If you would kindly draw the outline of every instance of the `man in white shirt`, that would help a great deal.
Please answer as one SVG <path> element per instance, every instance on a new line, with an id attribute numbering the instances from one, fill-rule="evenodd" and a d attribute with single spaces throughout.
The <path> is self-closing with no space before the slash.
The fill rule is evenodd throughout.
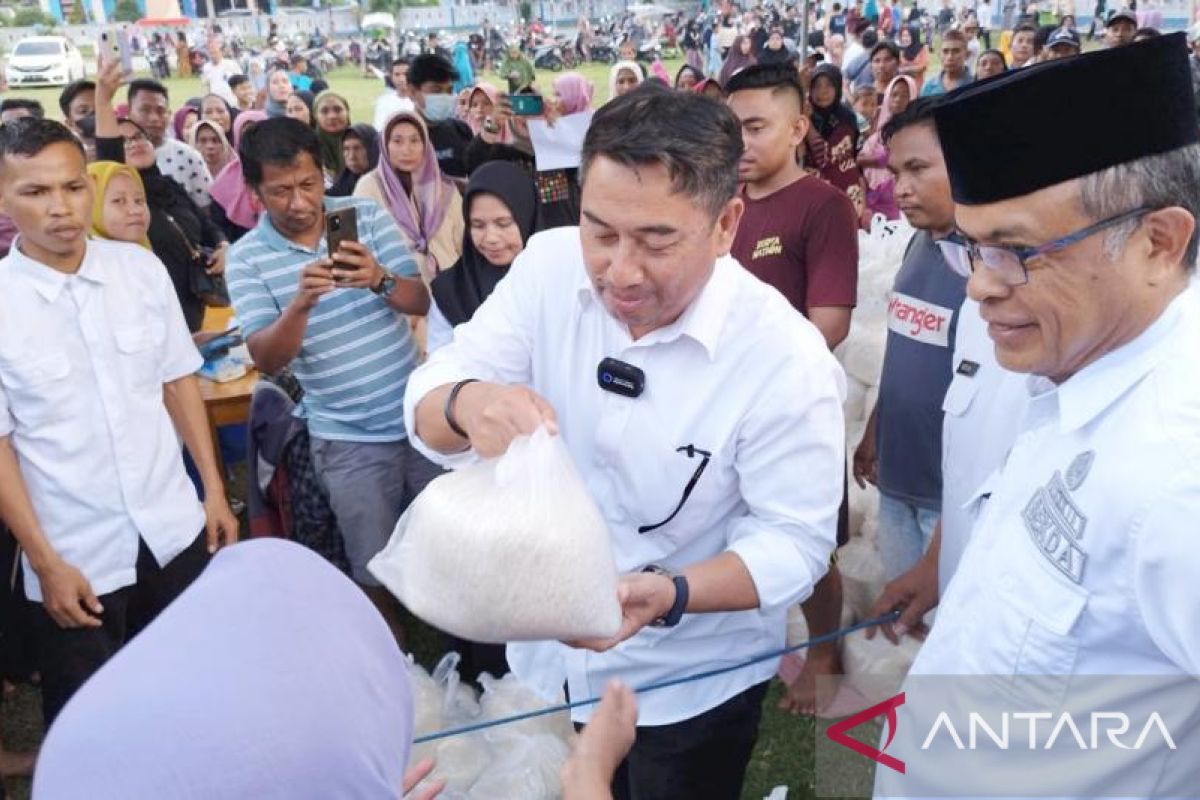
<path id="1" fill-rule="evenodd" d="M 491 297 L 409 380 L 404 413 L 416 447 L 448 467 L 503 453 L 513 439 L 545 426 L 562 436 L 611 531 L 624 621 L 618 636 L 605 642 L 509 644 L 508 659 L 517 675 L 550 692 L 567 682 L 572 698 L 592 696 L 617 674 L 634 687 L 732 664 L 783 645 L 786 608 L 808 597 L 828 566 L 843 487 L 843 376 L 816 329 L 782 297 L 727 256 L 741 216 L 736 167 L 743 150 L 739 122 L 729 109 L 705 97 L 646 85 L 606 105 L 593 119 L 582 153 L 582 225 L 535 235 Z M 709 679 L 655 691 L 641 696 L 637 741 L 614 782 L 615 798 L 737 797 L 755 739 L 766 685 L 779 664 L 777 659 Z M 613 368 L 627 375 L 626 394 L 613 392 L 602 376 Z M 589 709 L 576 709 L 575 722 L 587 721 Z M 599 370 L 606 357 L 623 363 Z"/>
<path id="2" fill-rule="evenodd" d="M 148 79 L 137 79 L 129 83 L 127 98 L 129 119 L 141 126 L 150 138 L 156 149 L 156 163 L 161 172 L 183 186 L 193 201 L 201 208 L 206 208 L 210 203 L 209 188 L 212 180 L 205 163 L 199 153 L 190 145 L 168 136 L 168 126 L 171 119 L 167 89 L 159 82 Z"/>
<path id="3" fill-rule="evenodd" d="M 240 67 L 233 61 L 224 59 L 221 41 L 216 37 L 211 37 L 208 43 L 209 62 L 203 66 L 201 77 L 209 93 L 217 95 L 227 102 L 230 106 L 235 108 L 239 106 L 238 99 L 228 82 L 230 78 L 242 74 Z"/>
<path id="4" fill-rule="evenodd" d="M 1194 355 L 1200 348 L 1200 296 L 1191 280 L 1195 271 L 1200 193 L 1200 148 L 1184 36 L 1178 34 L 1071 58 L 1052 68 L 1022 71 L 962 91 L 934 111 L 951 179 L 962 243 L 970 254 L 969 296 L 978 302 L 1001 367 L 1028 375 L 1028 400 L 1017 437 L 1001 468 L 976 489 L 972 499 L 977 515 L 970 539 L 939 608 L 938 619 L 912 667 L 889 754 L 906 761 L 906 775 L 880 768 L 875 789 L 880 796 L 1184 796 L 1195 792 L 1194 743 L 1185 739 L 1200 723 L 1193 676 L 1199 674 L 1200 542 L 1193 533 L 1200 514 L 1200 406 Z M 1191 690 L 1157 707 L 1181 741 L 1181 747 L 1110 745 L 1112 733 L 1083 762 L 1036 770 L 1025 753 L 1042 752 L 1034 724 L 1013 724 L 1005 753 L 983 748 L 953 764 L 921 745 L 928 729 L 912 721 L 930 712 L 920 676 L 968 675 L 941 704 L 962 725 L 966 709 L 990 711 L 1004 701 L 1017 708 L 1125 711 L 1156 689 L 1144 676 L 1184 679 Z M 1087 153 L 1034 153 L 1030 145 L 1047 140 L 1089 139 Z M 1111 86 L 1131 74 L 1155 74 L 1158 80 L 1147 91 L 1111 93 Z M 1076 97 L 1086 111 L 1057 115 L 1063 96 Z M 1141 130 L 1139 121 L 1154 115 L 1154 130 Z M 1182 774 L 1174 751 L 1191 766 Z"/>
<path id="5" fill-rule="evenodd" d="M 80 144 L 65 126 L 48 120 L 26 119 L 0 126 L 0 200 L 20 234 L 0 266 L 0 460 L 0 514 L 25 552 L 25 590 L 34 604 L 34 625 L 41 670 L 44 714 L 48 725 L 75 690 L 192 581 L 219 545 L 237 540 L 237 522 L 226 502 L 222 477 L 216 465 L 205 410 L 193 373 L 201 366 L 165 267 L 149 251 L 133 245 L 86 239 L 94 195 Z M 180 438 L 196 463 L 207 498 L 202 505 L 184 469 Z"/>

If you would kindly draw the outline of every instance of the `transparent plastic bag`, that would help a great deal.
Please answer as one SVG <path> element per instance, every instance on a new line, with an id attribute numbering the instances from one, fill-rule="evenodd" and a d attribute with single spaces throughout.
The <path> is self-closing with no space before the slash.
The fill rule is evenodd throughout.
<path id="1" fill-rule="evenodd" d="M 411 612 L 439 629 L 472 641 L 498 643 L 529 640 L 572 640 L 610 637 L 618 631 L 621 614 L 616 597 L 617 575 L 607 526 L 575 469 L 564 443 L 541 427 L 533 436 L 517 438 L 503 456 L 477 463 L 433 480 L 402 516 L 386 548 L 370 562 L 369 569 Z"/>

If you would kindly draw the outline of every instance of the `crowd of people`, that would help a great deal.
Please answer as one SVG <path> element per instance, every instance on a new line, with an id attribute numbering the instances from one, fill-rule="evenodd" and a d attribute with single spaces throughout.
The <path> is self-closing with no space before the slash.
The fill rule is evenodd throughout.
<path id="1" fill-rule="evenodd" d="M 1194 290 L 1200 60 L 1122 8 L 1105 17 L 1103 52 L 1086 54 L 1074 20 L 991 0 L 934 13 L 888 0 L 818 5 L 804 27 L 796 5 L 730 9 L 671 24 L 686 61 L 675 74 L 623 41 L 603 99 L 577 71 L 544 79 L 516 44 L 495 65 L 495 81 L 437 52 L 395 59 L 369 121 L 300 54 L 246 76 L 214 35 L 199 76 L 205 92 L 178 105 L 160 81 L 124 78 L 114 61 L 61 91 L 59 124 L 36 101 L 6 95 L 0 107 L 0 483 L 0 563 L 11 569 L 0 642 L 6 679 L 38 680 L 49 737 L 34 796 L 88 796 L 124 742 L 89 737 L 114 696 L 201 709 L 188 681 L 209 681 L 245 698 L 276 668 L 313 655 L 296 640 L 242 662 L 234 649 L 282 635 L 284 609 L 241 614 L 271 592 L 270 574 L 276 561 L 320 589 L 289 611 L 321 618 L 344 606 L 343 647 L 363 649 L 360 679 L 392 687 L 399 650 L 380 652 L 379 633 L 406 645 L 401 605 L 367 570 L 406 507 L 443 471 L 504 452 L 513 439 L 544 425 L 564 438 L 612 533 L 625 624 L 613 641 L 495 645 L 449 638 L 466 680 L 513 671 L 586 698 L 615 677 L 635 685 L 663 681 L 780 646 L 787 608 L 800 603 L 812 637 L 840 627 L 843 592 L 834 551 L 849 540 L 849 479 L 879 487 L 879 551 L 889 582 L 874 612 L 903 611 L 888 638 L 915 631 L 941 596 L 942 610 L 914 672 L 1021 670 L 1019 631 L 1038 624 L 1037 607 L 1086 592 L 1091 599 L 1043 650 L 1077 655 L 1079 669 L 1103 663 L 1112 641 L 1138 641 L 1155 668 L 1200 671 L 1190 609 L 1169 611 L 1200 551 L 1181 540 L 1198 495 L 1195 381 L 1183 367 L 1196 340 Z M 756 739 L 772 661 L 700 685 L 674 686 L 638 698 L 613 687 L 600 707 L 573 712 L 585 735 L 563 774 L 568 797 L 737 797 Z M 284 550 L 228 548 L 240 538 L 195 375 L 209 309 L 228 305 L 261 379 L 250 414 L 250 532 L 294 538 L 328 563 Z M 895 274 L 878 398 L 847 466 L 841 369 L 831 352 L 847 338 L 858 298 L 859 232 L 902 216 L 916 231 Z M 528 115 L 513 112 L 519 95 L 540 96 L 546 125 L 593 113 L 577 166 L 540 169 Z M 811 648 L 781 707 L 812 715 L 827 701 L 818 684 L 842 670 L 836 641 Z M 362 786 L 411 787 L 430 767 L 402 776 L 407 741 L 390 767 L 367 775 L 354 759 L 328 762 L 327 797 Z M 1098 94 L 1088 69 L 1115 75 L 1157 70 L 1161 80 L 1061 115 L 1061 96 Z M 179 649 L 183 624 L 215 629 L 206 659 L 150 681 L 159 659 Z M 360 693 L 337 711 L 303 704 L 304 682 L 269 689 L 295 716 L 391 713 Z M 645 375 L 633 398 L 608 393 L 588 377 L 607 356 Z M 304 787 L 294 763 L 262 761 L 241 789 L 179 796 L 247 796 L 268 777 Z M 142 770 L 121 791 L 162 797 L 189 772 Z M 1008 628 L 978 626 L 986 596 L 1023 591 L 1036 601 L 1008 605 Z M 166 723 L 137 734 L 169 753 L 178 733 Z M 33 759 L 0 750 L 0 776 L 30 771 Z M 973 594 L 1000 567 L 1022 583 Z M 1122 526 L 1157 532 L 1130 554 Z M 236 725 L 243 711 L 213 695 Z M 206 622 L 202 597 L 224 610 Z M 1064 151 L 1041 148 L 1061 130 Z M 269 743 L 242 736 L 241 752 Z M 1096 124 L 1115 113 L 1117 133 Z M 1064 517 L 1063 503 L 1092 509 Z"/>

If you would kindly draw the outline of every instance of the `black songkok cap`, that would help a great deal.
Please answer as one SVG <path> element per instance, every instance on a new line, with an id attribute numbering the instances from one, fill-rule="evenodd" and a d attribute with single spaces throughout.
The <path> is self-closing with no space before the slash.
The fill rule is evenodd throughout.
<path id="1" fill-rule="evenodd" d="M 1044 188 L 1148 156 L 1168 152 L 1200 141 L 1185 36 L 1179 33 L 1007 72 L 963 87 L 946 96 L 933 112 L 950 179 L 954 201 L 964 205 L 981 205 L 1027 195 Z"/>

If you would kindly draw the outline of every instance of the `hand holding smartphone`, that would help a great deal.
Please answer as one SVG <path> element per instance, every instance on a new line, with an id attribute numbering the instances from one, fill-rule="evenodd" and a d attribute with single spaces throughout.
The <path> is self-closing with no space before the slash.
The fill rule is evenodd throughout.
<path id="1" fill-rule="evenodd" d="M 121 67 L 121 76 L 124 81 L 133 77 L 132 53 L 128 38 L 125 33 L 116 29 L 109 29 L 101 33 L 101 39 L 99 51 L 106 63 L 119 63 Z"/>
<path id="2" fill-rule="evenodd" d="M 333 280 L 337 283 L 343 283 L 346 279 L 337 266 L 336 259 L 339 250 L 344 242 L 358 242 L 357 219 L 357 208 L 353 206 L 326 213 L 326 241 L 329 258 L 334 260 L 333 273 Z"/>

